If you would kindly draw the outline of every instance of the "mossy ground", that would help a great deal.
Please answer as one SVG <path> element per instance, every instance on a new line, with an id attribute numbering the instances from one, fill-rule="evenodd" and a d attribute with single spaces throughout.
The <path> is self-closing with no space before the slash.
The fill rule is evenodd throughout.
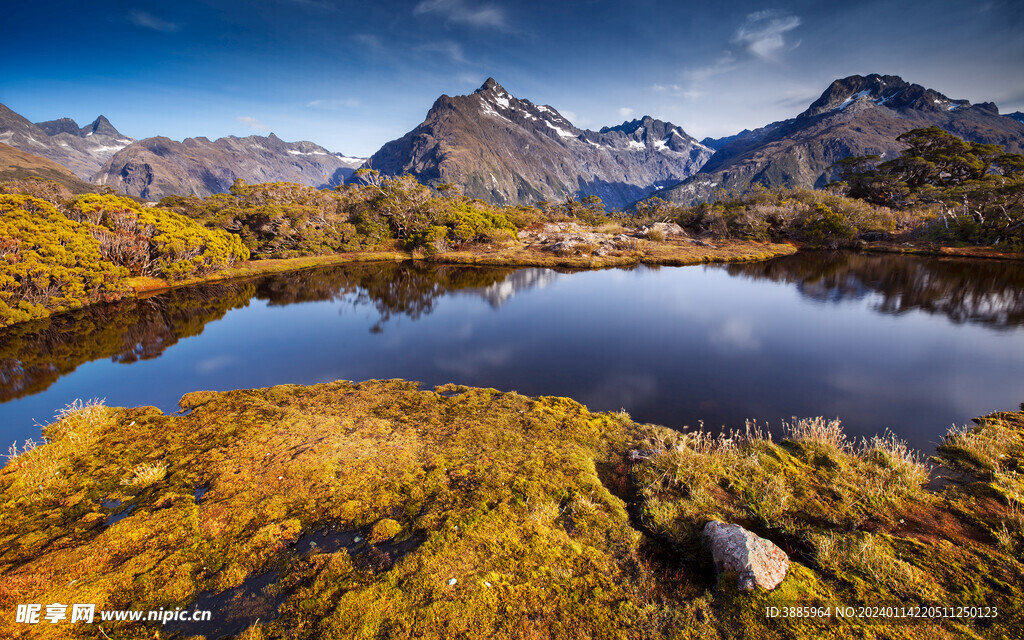
<path id="1" fill-rule="evenodd" d="M 394 380 L 187 394 L 182 400 L 183 414 L 168 416 L 153 408 L 78 407 L 45 430 L 50 443 L 15 456 L 0 474 L 0 637 L 169 638 L 168 630 L 133 622 L 17 625 L 13 614 L 17 603 L 96 603 L 98 609 L 155 609 L 190 605 L 198 596 L 236 588 L 253 576 L 273 572 L 284 599 L 277 618 L 259 620 L 239 638 L 534 638 L 1015 637 L 1014 612 L 1024 599 L 1024 527 L 1018 518 L 1023 414 L 994 414 L 974 432 L 957 433 L 940 453 L 970 479 L 933 494 L 921 488 L 921 465 L 893 442 L 878 440 L 855 450 L 824 423 L 803 423 L 780 445 L 759 437 L 719 440 L 633 423 L 625 413 L 594 414 L 572 400 L 452 386 L 422 391 L 416 383 Z M 795 560 L 785 581 L 775 592 L 740 593 L 716 576 L 695 535 L 711 517 L 739 522 L 778 542 Z M 765 618 L 765 606 L 868 604 L 891 602 L 999 607 L 999 619 L 972 621 L 828 623 Z M 382 549 L 412 541 L 402 556 L 376 561 L 302 543 L 326 528 L 358 532 Z M 647 451 L 646 459 L 630 465 L 630 450 Z M 107 526 L 108 516 L 132 508 L 130 515 Z"/>

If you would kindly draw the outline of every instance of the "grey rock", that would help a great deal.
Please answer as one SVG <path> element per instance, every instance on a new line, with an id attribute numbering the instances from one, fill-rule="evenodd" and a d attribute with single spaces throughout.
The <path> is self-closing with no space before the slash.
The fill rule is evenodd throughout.
<path id="1" fill-rule="evenodd" d="M 770 590 L 779 585 L 785 577 L 789 564 L 788 555 L 773 543 L 735 524 L 728 524 L 713 520 L 707 523 L 703 532 L 704 545 L 710 549 L 719 576 L 726 572 L 734 572 L 738 574 L 737 585 L 740 590 L 748 590 L 758 586 Z"/>
<path id="2" fill-rule="evenodd" d="M 687 235 L 684 229 L 676 223 L 658 222 L 650 225 L 645 225 L 638 230 L 635 236 L 641 238 L 648 238 L 652 231 L 660 233 L 665 238 L 685 238 Z"/>

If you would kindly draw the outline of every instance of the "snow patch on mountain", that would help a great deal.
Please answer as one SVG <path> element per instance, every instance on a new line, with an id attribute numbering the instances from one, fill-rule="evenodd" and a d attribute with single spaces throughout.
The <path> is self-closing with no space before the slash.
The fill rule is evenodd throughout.
<path id="1" fill-rule="evenodd" d="M 572 133 L 553 124 L 548 120 L 544 120 L 545 124 L 550 128 L 554 130 L 560 137 L 565 138 L 575 138 L 576 136 Z"/>
<path id="2" fill-rule="evenodd" d="M 512 122 L 508 118 L 502 115 L 495 110 L 491 104 L 486 101 L 482 103 L 482 112 L 486 115 L 493 116 L 499 118 L 508 122 Z"/>
<path id="3" fill-rule="evenodd" d="M 863 90 L 849 97 L 843 102 L 833 109 L 841 111 L 858 99 L 866 96 L 871 94 L 871 90 Z"/>

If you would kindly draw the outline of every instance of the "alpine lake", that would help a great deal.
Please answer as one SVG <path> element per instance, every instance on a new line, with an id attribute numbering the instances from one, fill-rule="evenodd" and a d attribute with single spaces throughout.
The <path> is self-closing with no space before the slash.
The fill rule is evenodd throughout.
<path id="1" fill-rule="evenodd" d="M 596 411 L 625 409 L 635 420 L 681 429 L 740 429 L 751 419 L 780 436 L 782 422 L 805 416 L 839 417 L 854 440 L 891 431 L 917 449 L 929 453 L 950 427 L 995 410 L 1016 410 L 1024 398 L 1024 266 L 1020 262 L 848 253 L 803 253 L 758 263 L 572 271 L 452 266 L 421 262 L 364 263 L 178 289 L 141 300 L 93 307 L 0 331 L 0 435 L 8 442 L 36 439 L 57 410 L 78 399 L 102 398 L 110 406 L 155 406 L 170 414 L 186 392 L 353 380 L 404 378 L 430 387 L 447 383 L 515 391 L 532 396 L 568 396 Z"/>

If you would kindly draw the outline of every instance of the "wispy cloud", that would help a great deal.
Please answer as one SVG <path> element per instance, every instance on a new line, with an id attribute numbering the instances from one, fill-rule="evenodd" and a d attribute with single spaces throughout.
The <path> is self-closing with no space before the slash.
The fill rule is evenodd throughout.
<path id="1" fill-rule="evenodd" d="M 678 96 L 688 100 L 695 100 L 705 96 L 707 92 L 694 89 L 685 89 L 681 86 L 677 84 L 661 85 L 663 84 L 655 84 L 650 88 L 657 93 L 667 93 L 674 96 Z"/>
<path id="2" fill-rule="evenodd" d="M 416 48 L 419 51 L 439 53 L 448 57 L 455 62 L 464 64 L 468 62 L 465 58 L 462 47 L 458 43 L 451 41 L 440 41 L 421 45 Z"/>
<path id="3" fill-rule="evenodd" d="M 327 0 L 283 0 L 284 3 L 303 7 L 307 7 L 320 10 L 334 12 L 339 11 L 339 8 Z"/>
<path id="4" fill-rule="evenodd" d="M 590 119 L 583 117 L 571 110 L 559 109 L 559 113 L 571 123 L 578 127 L 585 127 L 590 124 Z"/>
<path id="5" fill-rule="evenodd" d="M 357 108 L 361 106 L 360 100 L 353 98 L 345 98 L 343 99 L 318 99 L 308 102 L 306 106 L 312 108 L 327 110 L 337 110 Z"/>
<path id="6" fill-rule="evenodd" d="M 761 345 L 755 334 L 753 325 L 750 321 L 741 319 L 730 319 L 710 332 L 709 339 L 710 343 L 726 351 L 743 352 L 752 352 L 760 350 Z"/>
<path id="7" fill-rule="evenodd" d="M 780 53 L 788 49 L 794 48 L 799 45 L 799 41 L 793 45 L 787 45 L 786 34 L 801 25 L 802 21 L 798 16 L 790 15 L 785 15 L 773 10 L 765 10 L 749 14 L 743 24 L 738 29 L 731 40 L 732 44 L 742 47 L 751 54 L 762 59 L 776 61 Z"/>
<path id="8" fill-rule="evenodd" d="M 691 85 L 699 85 L 712 78 L 738 69 L 739 63 L 735 55 L 729 51 L 725 51 L 711 64 L 699 67 L 688 68 L 683 71 L 683 78 Z"/>
<path id="9" fill-rule="evenodd" d="M 464 0 L 421 0 L 414 9 L 414 15 L 431 14 L 437 14 L 452 22 L 465 24 L 476 27 L 484 27 L 502 30 L 507 29 L 507 19 L 504 11 L 501 7 L 491 4 L 474 5 Z"/>
<path id="10" fill-rule="evenodd" d="M 162 19 L 147 12 L 136 9 L 132 9 L 129 13 L 127 17 L 129 21 L 137 26 L 167 33 L 179 31 L 180 25 Z"/>
<path id="11" fill-rule="evenodd" d="M 351 37 L 355 43 L 372 51 L 379 51 L 384 49 L 382 42 L 378 36 L 371 34 L 356 34 Z"/>
<path id="12" fill-rule="evenodd" d="M 618 109 L 619 116 L 625 118 L 629 118 L 635 113 L 634 109 L 626 107 L 622 107 Z"/>
<path id="13" fill-rule="evenodd" d="M 238 122 L 252 129 L 260 131 L 265 131 L 269 129 L 269 127 L 253 117 L 249 116 L 242 116 L 235 118 Z"/>
<path id="14" fill-rule="evenodd" d="M 710 64 L 684 69 L 680 75 L 682 82 L 678 84 L 656 84 L 651 88 L 657 92 L 667 92 L 691 101 L 705 96 L 703 85 L 716 77 L 734 72 L 758 60 L 778 62 L 781 54 L 798 47 L 801 41 L 791 44 L 787 41 L 787 34 L 803 24 L 799 16 L 784 14 L 771 9 L 748 14 L 742 24 L 738 27 L 729 41 L 730 48 L 722 50 Z"/>

